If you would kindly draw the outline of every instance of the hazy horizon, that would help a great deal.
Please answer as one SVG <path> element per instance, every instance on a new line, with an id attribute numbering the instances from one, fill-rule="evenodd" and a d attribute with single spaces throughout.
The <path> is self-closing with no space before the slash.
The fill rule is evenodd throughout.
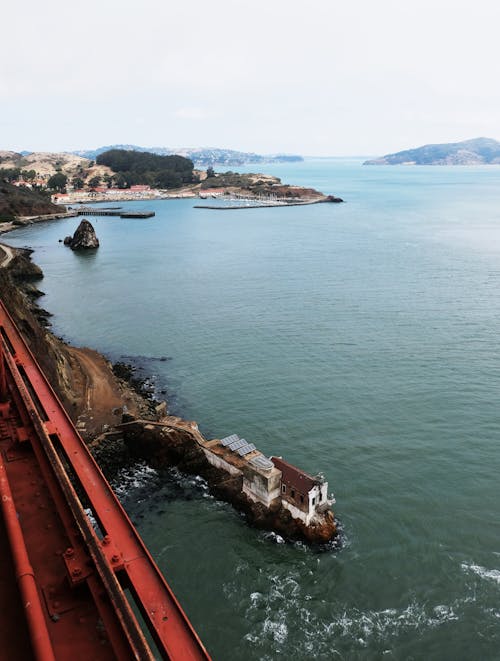
<path id="1" fill-rule="evenodd" d="M 211 4 L 194 0 L 186 7 L 145 0 L 138 9 L 136 3 L 89 0 L 84 8 L 55 0 L 42 5 L 29 1 L 4 7 L 2 43 L 5 55 L 0 66 L 0 149 L 69 152 L 109 144 L 176 147 L 190 145 L 211 146 L 265 154 L 288 153 L 316 156 L 376 156 L 431 143 L 457 142 L 479 136 L 500 137 L 499 90 L 495 83 L 500 72 L 496 32 L 500 17 L 500 7 L 486 0 L 451 2 L 381 0 L 374 4 L 364 0 L 354 0 L 346 5 L 314 0 L 306 6 L 296 0 L 275 2 L 222 0 Z"/>

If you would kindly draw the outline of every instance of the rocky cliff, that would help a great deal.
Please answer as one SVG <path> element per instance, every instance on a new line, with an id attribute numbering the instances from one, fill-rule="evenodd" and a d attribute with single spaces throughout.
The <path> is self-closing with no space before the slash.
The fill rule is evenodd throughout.
<path id="1" fill-rule="evenodd" d="M 150 408 L 149 404 L 122 381 L 113 374 L 111 366 L 102 355 L 90 349 L 69 346 L 49 331 L 47 318 L 51 315 L 36 303 L 43 294 L 37 287 L 43 275 L 42 270 L 29 259 L 31 251 L 10 248 L 14 255 L 7 268 L 0 268 L 0 292 L 1 298 L 64 406 L 86 440 L 90 440 L 102 431 L 104 425 L 109 426 L 120 422 L 123 408 L 137 415 L 148 415 Z"/>

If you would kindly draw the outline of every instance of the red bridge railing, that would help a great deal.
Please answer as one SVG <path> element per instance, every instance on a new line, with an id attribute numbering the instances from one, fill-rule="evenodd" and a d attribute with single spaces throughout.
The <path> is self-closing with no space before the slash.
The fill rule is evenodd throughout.
<path id="1" fill-rule="evenodd" d="M 179 661 L 210 659 L 208 654 L 173 593 L 29 350 L 4 305 L 0 301 L 0 492 L 4 527 L 9 541 L 18 591 L 21 596 L 33 657 L 37 659 L 153 659 L 159 657 Z M 11 639 L 5 645 L 16 643 Z"/>

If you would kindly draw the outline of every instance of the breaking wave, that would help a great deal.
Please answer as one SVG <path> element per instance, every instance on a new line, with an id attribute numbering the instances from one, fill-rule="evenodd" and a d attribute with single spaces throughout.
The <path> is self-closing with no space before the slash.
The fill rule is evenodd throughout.
<path id="1" fill-rule="evenodd" d="M 269 576 L 266 589 L 255 590 L 248 595 L 245 616 L 250 628 L 244 639 L 253 651 L 252 656 L 260 651 L 262 660 L 269 658 L 269 647 L 273 648 L 275 655 L 284 654 L 297 658 L 331 659 L 337 656 L 344 658 L 345 649 L 362 651 L 375 646 L 383 652 L 396 643 L 397 639 L 404 634 L 438 627 L 462 618 L 467 599 L 458 599 L 451 604 L 425 604 L 413 602 L 404 607 L 375 610 L 350 607 L 341 608 L 323 602 L 318 610 L 317 598 L 303 591 L 304 580 L 301 572 L 292 572 L 284 576 L 277 574 Z"/>
<path id="2" fill-rule="evenodd" d="M 470 571 L 481 577 L 481 578 L 493 581 L 500 585 L 500 570 L 494 569 L 489 570 L 479 565 L 473 564 L 462 563 L 461 567 L 466 571 Z"/>

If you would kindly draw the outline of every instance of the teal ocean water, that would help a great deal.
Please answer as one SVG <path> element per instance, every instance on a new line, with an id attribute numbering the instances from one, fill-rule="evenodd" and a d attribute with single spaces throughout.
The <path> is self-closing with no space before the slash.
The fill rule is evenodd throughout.
<path id="1" fill-rule="evenodd" d="M 203 482 L 172 471 L 162 475 L 142 466 L 123 474 L 117 487 L 148 545 L 215 659 L 498 659 L 500 655 L 500 168 L 362 167 L 359 161 L 325 159 L 265 167 L 286 182 L 310 185 L 345 198 L 347 204 L 218 212 L 193 209 L 193 201 L 160 201 L 126 206 L 155 209 L 154 220 L 94 219 L 101 246 L 94 255 L 76 255 L 57 241 L 76 229 L 75 218 L 19 229 L 4 237 L 15 245 L 30 245 L 45 274 L 42 305 L 54 313 L 54 332 L 77 344 L 92 346 L 113 357 L 136 356 L 170 397 L 170 411 L 197 421 L 208 437 L 238 433 L 267 453 L 279 454 L 312 473 L 323 471 L 337 497 L 336 511 L 345 535 L 343 550 L 319 554 L 251 529 L 232 508 L 209 497 Z"/>

